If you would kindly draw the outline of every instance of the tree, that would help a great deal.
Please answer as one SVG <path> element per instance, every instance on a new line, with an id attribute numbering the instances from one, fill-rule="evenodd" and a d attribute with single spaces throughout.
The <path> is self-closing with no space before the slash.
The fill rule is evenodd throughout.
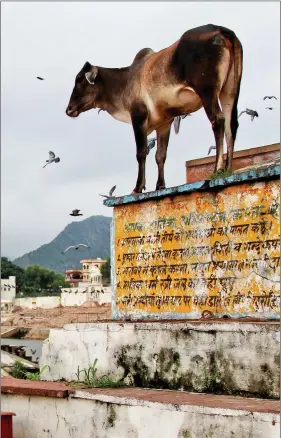
<path id="1" fill-rule="evenodd" d="M 110 282 L 111 272 L 111 265 L 110 258 L 107 258 L 106 263 L 101 266 L 101 270 L 100 270 L 104 280 L 107 282 Z"/>
<path id="2" fill-rule="evenodd" d="M 24 284 L 25 277 L 25 273 L 24 269 L 23 269 L 9 261 L 7 257 L 1 257 L 1 279 L 8 279 L 10 275 L 11 276 L 15 276 L 16 278 L 16 286 L 17 290 L 21 290 Z"/>
<path id="3" fill-rule="evenodd" d="M 33 265 L 25 268 L 25 280 L 23 290 L 24 295 L 33 295 L 31 296 L 40 295 L 56 295 L 60 294 L 61 287 L 68 287 L 68 285 L 65 281 L 63 274 L 58 274 L 53 271 L 49 270 L 38 265 Z"/>

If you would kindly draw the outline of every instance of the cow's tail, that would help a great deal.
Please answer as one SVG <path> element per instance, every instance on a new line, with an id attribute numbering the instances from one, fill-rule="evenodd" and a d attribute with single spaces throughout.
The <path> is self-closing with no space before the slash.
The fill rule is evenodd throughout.
<path id="1" fill-rule="evenodd" d="M 234 99 L 231 117 L 231 129 L 233 140 L 235 142 L 238 126 L 239 126 L 238 119 L 238 101 L 240 92 L 240 88 L 242 76 L 243 64 L 243 48 L 241 43 L 234 32 L 229 29 L 219 26 L 220 31 L 222 35 L 228 39 L 232 43 L 233 51 L 233 57 L 234 79 L 234 85 L 233 89 L 234 95 Z"/>

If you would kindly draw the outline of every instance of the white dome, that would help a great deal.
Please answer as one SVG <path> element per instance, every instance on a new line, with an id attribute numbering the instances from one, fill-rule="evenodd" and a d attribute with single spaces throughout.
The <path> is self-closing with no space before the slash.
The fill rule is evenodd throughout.
<path id="1" fill-rule="evenodd" d="M 97 285 L 101 286 L 102 284 L 102 275 L 98 267 L 93 265 L 89 271 L 89 273 L 90 281 L 92 285 Z"/>
<path id="2" fill-rule="evenodd" d="M 96 266 L 92 266 L 89 271 L 89 275 L 91 276 L 92 275 L 101 275 L 100 269 Z"/>

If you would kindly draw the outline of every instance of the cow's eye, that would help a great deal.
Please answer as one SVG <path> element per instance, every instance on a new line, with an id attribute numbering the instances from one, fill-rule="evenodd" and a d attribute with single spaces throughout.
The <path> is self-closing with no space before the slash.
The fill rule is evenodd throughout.
<path id="1" fill-rule="evenodd" d="M 83 79 L 82 77 L 78 77 L 76 80 L 76 83 L 81 83 Z"/>

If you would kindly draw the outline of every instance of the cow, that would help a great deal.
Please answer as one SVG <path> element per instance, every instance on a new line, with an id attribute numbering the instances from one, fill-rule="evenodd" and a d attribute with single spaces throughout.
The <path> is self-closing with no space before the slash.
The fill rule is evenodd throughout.
<path id="1" fill-rule="evenodd" d="M 233 31 L 221 26 L 208 24 L 186 31 L 179 40 L 170 46 L 157 52 L 147 47 L 139 51 L 130 66 L 121 68 L 108 68 L 92 65 L 87 61 L 76 77 L 75 84 L 65 113 L 71 118 L 78 117 L 80 113 L 97 108 L 107 111 L 113 118 L 132 125 L 136 144 L 136 156 L 138 163 L 138 177 L 133 193 L 141 193 L 145 188 L 145 167 L 147 152 L 147 136 L 156 129 L 157 139 L 156 161 L 158 168 L 158 178 L 155 190 L 165 189 L 164 169 L 171 128 L 174 118 L 181 115 L 193 113 L 203 107 L 212 126 L 216 144 L 216 153 L 215 172 L 231 171 L 234 146 L 238 127 L 237 109 L 243 65 L 243 49 L 241 43 Z M 225 165 L 223 158 L 223 143 L 225 134 L 227 145 L 227 157 Z"/>

